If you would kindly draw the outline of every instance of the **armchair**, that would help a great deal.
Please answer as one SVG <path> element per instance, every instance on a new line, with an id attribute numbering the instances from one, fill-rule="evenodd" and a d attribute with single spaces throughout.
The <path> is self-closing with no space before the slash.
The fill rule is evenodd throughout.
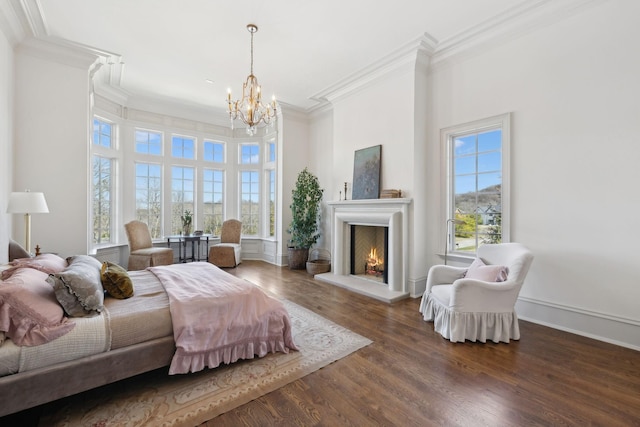
<path id="1" fill-rule="evenodd" d="M 135 220 L 125 224 L 125 228 L 129 244 L 130 254 L 128 262 L 128 270 L 142 270 L 150 266 L 168 265 L 173 263 L 174 257 L 173 249 L 169 248 L 153 247 L 150 232 L 146 223 Z"/>
<path id="2" fill-rule="evenodd" d="M 221 230 L 220 243 L 212 246 L 209 250 L 209 262 L 219 267 L 236 267 L 241 261 L 241 231 L 242 225 L 241 221 L 234 219 L 230 219 L 223 222 Z"/>
<path id="3" fill-rule="evenodd" d="M 525 247 L 519 243 L 485 244 L 478 248 L 477 257 L 496 272 L 503 266 L 507 268 L 506 281 L 487 281 L 467 277 L 470 269 L 444 265 L 434 265 L 428 272 L 426 290 L 422 298 L 419 310 L 425 321 L 434 321 L 434 330 L 452 342 L 477 341 L 484 342 L 488 339 L 494 342 L 509 342 L 511 338 L 517 341 L 520 337 L 518 320 L 514 307 L 521 288 L 533 259 L 533 254 Z"/>

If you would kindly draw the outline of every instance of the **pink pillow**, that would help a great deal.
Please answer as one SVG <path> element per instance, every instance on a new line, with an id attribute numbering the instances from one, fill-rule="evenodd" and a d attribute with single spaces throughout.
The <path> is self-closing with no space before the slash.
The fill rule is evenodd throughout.
<path id="1" fill-rule="evenodd" d="M 9 263 L 12 267 L 2 272 L 2 280 L 6 280 L 14 274 L 17 269 L 24 268 L 30 268 L 42 271 L 48 274 L 54 274 L 62 271 L 68 266 L 66 259 L 60 257 L 54 254 L 43 254 L 33 258 L 24 258 L 16 259 Z"/>
<path id="2" fill-rule="evenodd" d="M 64 312 L 57 300 L 53 289 L 46 281 L 47 273 L 30 268 L 23 268 L 14 273 L 10 279 L 0 283 L 0 330 L 18 346 L 33 346 L 43 344 L 53 340 L 67 333 L 76 326 L 64 316 Z"/>
<path id="3" fill-rule="evenodd" d="M 480 258 L 476 258 L 470 266 L 465 274 L 465 278 L 474 279 L 489 282 L 504 282 L 507 278 L 508 272 L 508 268 L 504 266 L 494 265 L 486 265 Z"/>

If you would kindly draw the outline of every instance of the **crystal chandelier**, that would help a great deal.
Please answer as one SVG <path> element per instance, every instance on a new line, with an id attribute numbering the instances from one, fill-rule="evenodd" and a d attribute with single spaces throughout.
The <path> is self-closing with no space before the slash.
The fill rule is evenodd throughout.
<path id="1" fill-rule="evenodd" d="M 268 126 L 275 119 L 277 111 L 277 104 L 274 96 L 270 104 L 264 105 L 261 100 L 261 88 L 256 77 L 253 73 L 253 34 L 258 31 L 258 27 L 253 24 L 248 24 L 247 29 L 251 34 L 251 69 L 250 74 L 243 85 L 241 100 L 232 101 L 231 96 L 231 91 L 229 88 L 227 98 L 232 130 L 234 121 L 239 118 L 247 125 L 247 133 L 252 136 L 256 134 L 257 127 L 261 122 Z"/>

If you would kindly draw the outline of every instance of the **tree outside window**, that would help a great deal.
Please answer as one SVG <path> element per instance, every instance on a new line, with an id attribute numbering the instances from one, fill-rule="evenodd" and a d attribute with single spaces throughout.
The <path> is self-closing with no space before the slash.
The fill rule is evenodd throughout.
<path id="1" fill-rule="evenodd" d="M 475 253 L 479 245 L 508 241 L 508 234 L 503 227 L 508 209 L 508 176 L 509 123 L 510 115 L 509 114 L 447 129 L 443 131 L 447 145 L 449 171 L 447 195 L 449 200 L 447 218 L 457 220 L 451 223 L 452 233 L 445 233 L 451 240 L 447 245 L 454 252 Z"/>

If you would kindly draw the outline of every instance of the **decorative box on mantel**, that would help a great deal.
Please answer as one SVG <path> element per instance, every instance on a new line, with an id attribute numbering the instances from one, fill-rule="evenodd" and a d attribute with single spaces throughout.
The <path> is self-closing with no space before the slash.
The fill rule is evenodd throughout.
<path id="1" fill-rule="evenodd" d="M 408 271 L 408 256 L 410 227 L 409 220 L 409 212 L 412 202 L 411 198 L 388 198 L 386 199 L 371 199 L 332 201 L 327 202 L 330 210 L 332 242 L 332 272 L 315 275 L 315 278 L 344 287 L 386 302 L 392 302 L 409 296 L 407 283 Z M 388 227 L 388 250 L 386 256 L 385 265 L 388 270 L 388 283 L 382 286 L 363 279 L 352 278 L 350 268 L 350 243 L 351 225 L 359 225 Z M 360 283 L 369 283 L 361 286 Z"/>

